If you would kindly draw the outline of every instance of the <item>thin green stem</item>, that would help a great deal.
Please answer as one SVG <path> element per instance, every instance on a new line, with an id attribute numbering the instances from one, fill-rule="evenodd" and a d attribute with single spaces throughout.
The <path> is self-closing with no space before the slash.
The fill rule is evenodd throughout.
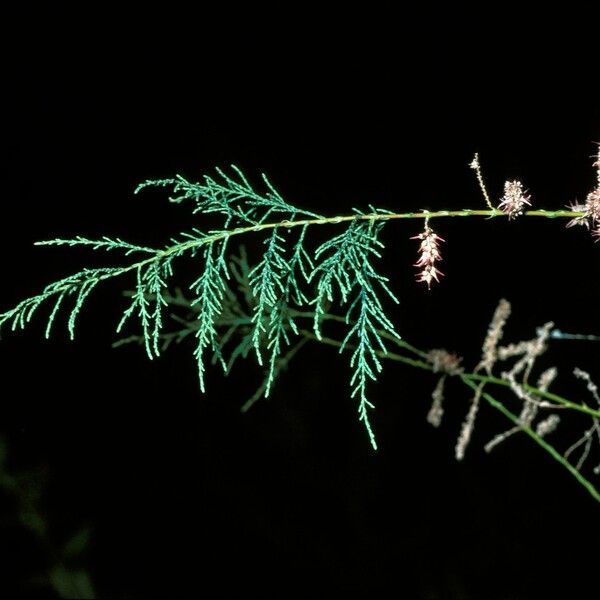
<path id="1" fill-rule="evenodd" d="M 596 410 L 585 405 L 572 402 L 561 396 L 548 392 L 527 384 L 522 384 L 523 389 L 536 396 L 552 401 L 564 407 L 600 419 L 600 410 Z M 424 370 L 433 371 L 432 365 L 426 361 L 412 359 L 393 352 L 384 352 L 376 349 L 377 356 L 404 363 Z M 510 382 L 504 379 L 492 376 L 475 373 L 462 373 L 461 377 L 469 380 L 506 387 L 510 387 Z M 423 358 L 427 357 L 427 353 L 412 346 L 403 340 L 391 336 L 384 336 L 383 332 L 379 332 L 381 336 L 414 353 Z M 342 344 L 337 339 L 323 337 L 322 343 L 340 348 Z M 303 329 L 298 332 L 304 336 L 318 341 L 315 335 Z M 327 315 L 329 319 L 345 322 L 344 318 Z M 353 345 L 348 345 L 347 349 L 352 349 Z"/>
<path id="2" fill-rule="evenodd" d="M 176 254 L 181 254 L 215 242 L 235 236 L 278 228 L 290 228 L 314 225 L 333 225 L 353 221 L 387 221 L 397 219 L 426 219 L 460 217 L 496 217 L 505 216 L 503 212 L 497 209 L 487 210 L 478 210 L 465 209 L 452 211 L 445 210 L 429 212 L 430 211 L 398 213 L 375 213 L 346 215 L 342 216 L 313 218 L 290 221 L 286 220 L 268 223 L 259 223 L 249 226 L 239 227 L 228 230 L 221 230 L 201 238 L 175 244 L 162 250 L 156 250 L 153 256 L 121 268 L 118 272 L 107 273 L 98 277 L 98 282 L 113 278 L 168 258 Z M 523 216 L 554 218 L 572 218 L 584 216 L 583 212 L 560 210 L 554 211 L 538 210 L 524 211 Z M 34 245 L 47 245 L 48 241 L 40 241 Z"/>
<path id="3" fill-rule="evenodd" d="M 431 371 L 433 370 L 431 365 L 423 361 L 410 358 L 390 351 L 386 352 L 379 350 L 374 350 L 376 355 L 381 358 L 385 358 L 410 365 L 411 366 Z M 298 333 L 306 338 L 339 348 L 341 348 L 342 343 L 335 339 L 324 336 L 318 338 L 313 332 L 303 329 L 299 329 Z M 344 351 L 356 349 L 356 345 L 348 343 L 344 347 Z"/>
<path id="4" fill-rule="evenodd" d="M 401 338 L 383 330 L 377 330 L 378 335 L 382 338 L 386 339 L 424 359 L 427 357 L 427 353 L 416 348 Z M 320 317 L 322 321 L 332 321 L 347 324 L 347 318 L 337 315 L 328 313 L 324 313 Z M 295 317 L 307 318 L 313 320 L 314 318 L 314 312 L 304 311 L 295 311 L 291 314 Z M 383 352 L 381 356 L 387 356 Z"/>
<path id="5" fill-rule="evenodd" d="M 574 403 L 556 394 L 542 390 L 528 384 L 519 384 L 524 390 L 538 396 L 561 405 L 562 407 L 574 410 L 591 416 L 596 418 L 600 418 L 600 410 L 591 408 L 584 404 L 580 404 Z M 498 378 L 493 376 L 483 375 L 476 373 L 462 374 L 463 377 L 473 381 L 483 382 L 510 387 L 510 382 L 504 379 Z"/>

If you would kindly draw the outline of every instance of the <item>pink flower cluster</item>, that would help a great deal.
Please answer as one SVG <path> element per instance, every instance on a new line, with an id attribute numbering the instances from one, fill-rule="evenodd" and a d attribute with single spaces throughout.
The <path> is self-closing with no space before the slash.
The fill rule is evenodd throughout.
<path id="1" fill-rule="evenodd" d="M 592 231 L 592 233 L 595 237 L 600 238 L 600 147 L 599 149 L 596 162 L 592 163 L 597 170 L 597 187 L 587 195 L 585 203 L 574 203 L 568 207 L 573 211 L 584 213 L 574 218 L 567 223 L 567 227 L 578 225 L 583 225 Z"/>
<path id="2" fill-rule="evenodd" d="M 531 196 L 526 196 L 520 181 L 506 181 L 504 185 L 504 194 L 497 208 L 501 210 L 511 219 L 522 214 L 524 209 L 525 205 L 532 205 L 529 201 Z"/>
<path id="3" fill-rule="evenodd" d="M 417 276 L 417 282 L 426 282 L 429 289 L 433 280 L 439 282 L 438 276 L 444 275 L 435 266 L 436 261 L 442 260 L 441 254 L 439 248 L 439 242 L 446 241 L 433 232 L 426 221 L 424 232 L 410 238 L 421 240 L 419 251 L 420 255 L 418 261 L 413 265 L 421 269 Z"/>

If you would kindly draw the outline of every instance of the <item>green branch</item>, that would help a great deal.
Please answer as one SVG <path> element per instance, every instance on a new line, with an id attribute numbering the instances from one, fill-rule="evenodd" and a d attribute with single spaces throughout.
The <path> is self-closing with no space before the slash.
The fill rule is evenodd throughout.
<path id="1" fill-rule="evenodd" d="M 164 248 L 155 249 L 108 237 L 92 240 L 81 236 L 37 242 L 42 246 L 88 247 L 97 251 L 119 250 L 126 256 L 137 255 L 137 260 L 121 267 L 86 269 L 48 285 L 40 294 L 26 299 L 0 315 L 0 327 L 9 322 L 13 329 L 24 328 L 43 303 L 52 304 L 45 331 L 47 338 L 59 313 L 71 297 L 72 301 L 66 328 L 73 339 L 76 319 L 86 299 L 101 281 L 135 273 L 135 288 L 117 328 L 119 332 L 130 316 L 138 319 L 142 334 L 128 339 L 140 339 L 151 359 L 170 343 L 194 334 L 196 341 L 195 355 L 202 392 L 207 359 L 221 364 L 227 374 L 237 358 L 253 354 L 266 372 L 264 382 L 252 399 L 268 395 L 276 377 L 301 346 L 291 338 L 310 339 L 338 347 L 340 352 L 351 350 L 351 397 L 358 399 L 358 412 L 368 431 L 372 446 L 377 447 L 368 416 L 367 382 L 376 379 L 382 368 L 382 358 L 398 361 L 417 368 L 433 370 L 426 353 L 401 340 L 387 314 L 387 303 L 399 301 L 388 286 L 388 278 L 373 267 L 384 246 L 378 236 L 385 224 L 395 220 L 423 219 L 425 231 L 413 239 L 420 239 L 418 266 L 424 270 L 418 276 L 429 285 L 438 278 L 439 243 L 443 240 L 429 227 L 433 219 L 457 218 L 496 219 L 500 217 L 568 218 L 568 225 L 583 224 L 600 236 L 599 188 L 589 194 L 585 204 L 574 205 L 571 210 L 524 210 L 530 198 L 519 181 L 506 182 L 499 206 L 494 208 L 486 192 L 477 155 L 470 167 L 475 169 L 489 209 L 394 212 L 370 206 L 369 211 L 328 217 L 290 205 L 263 174 L 263 191 L 256 190 L 241 171 L 233 166 L 231 175 L 217 168 L 217 176 L 206 176 L 197 184 L 182 177 L 146 182 L 137 187 L 136 193 L 147 187 L 172 187 L 172 203 L 192 202 L 194 214 L 218 220 L 217 225 L 182 233 Z M 197 259 L 200 274 L 189 288 L 188 314 L 183 318 L 176 314 L 188 301 L 169 292 L 174 260 L 185 255 Z M 238 258 L 225 255 L 232 239 L 259 235 L 264 245 L 258 264 L 250 266 L 244 251 Z M 598 420 L 600 411 L 522 383 L 524 392 Z M 335 233 L 310 252 L 305 244 L 305 235 L 313 226 L 336 226 Z M 463 381 L 472 387 L 480 383 L 508 387 L 512 383 L 486 374 L 461 374 Z M 325 321 L 337 322 L 345 328 L 341 343 L 322 334 Z M 313 332 L 298 328 L 295 319 L 312 318 Z M 176 321 L 181 331 L 165 333 L 165 323 Z M 408 356 L 388 351 L 390 343 L 402 349 Z M 346 311 L 343 317 L 331 313 L 334 304 Z M 535 439 L 546 449 L 547 444 L 538 435 Z M 308 306 L 315 308 L 310 313 L 299 310 Z M 508 409 L 496 407 L 513 419 Z M 299 235 L 287 236 L 294 228 Z M 229 351 L 233 338 L 238 343 Z"/>

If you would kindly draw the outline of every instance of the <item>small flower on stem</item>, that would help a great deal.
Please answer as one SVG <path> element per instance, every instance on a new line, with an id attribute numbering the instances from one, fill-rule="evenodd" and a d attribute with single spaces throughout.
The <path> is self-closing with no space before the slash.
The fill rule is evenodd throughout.
<path id="1" fill-rule="evenodd" d="M 531 196 L 526 196 L 521 182 L 514 180 L 516 181 L 506 181 L 504 185 L 504 194 L 498 206 L 498 209 L 503 211 L 511 219 L 515 217 L 520 216 L 523 212 L 525 205 L 531 206 L 529 200 Z"/>
<path id="2" fill-rule="evenodd" d="M 410 238 L 411 239 L 417 239 L 422 240 L 418 250 L 420 254 L 418 261 L 413 265 L 422 269 L 417 275 L 417 281 L 427 283 L 429 289 L 434 279 L 439 282 L 438 276 L 443 275 L 435 266 L 436 261 L 442 260 L 438 242 L 446 241 L 439 236 L 429 227 L 428 221 L 426 218 L 424 232 Z"/>

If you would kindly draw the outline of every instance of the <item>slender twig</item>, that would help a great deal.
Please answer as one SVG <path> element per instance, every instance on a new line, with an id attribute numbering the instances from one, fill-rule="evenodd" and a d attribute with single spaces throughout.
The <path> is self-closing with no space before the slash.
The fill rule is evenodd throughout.
<path id="1" fill-rule="evenodd" d="M 506 215 L 501 211 L 496 209 L 490 210 L 478 210 L 464 209 L 452 211 L 445 210 L 429 212 L 383 213 L 357 214 L 340 216 L 261 223 L 219 231 L 201 238 L 175 244 L 162 250 L 156 249 L 153 256 L 121 268 L 115 273 L 108 273 L 97 278 L 98 281 L 106 280 L 144 267 L 170 257 L 192 251 L 206 245 L 233 237 L 278 228 L 290 228 L 315 225 L 333 225 L 353 221 L 369 221 L 373 222 L 400 219 L 435 219 L 457 217 L 501 217 Z M 531 210 L 523 213 L 523 216 L 554 218 L 573 218 L 585 216 L 585 212 L 562 210 L 551 211 L 543 210 Z M 48 245 L 53 241 L 40 241 L 33 245 Z M 146 253 L 153 249 L 145 248 Z M 87 242 L 87 246 L 94 242 Z"/>

